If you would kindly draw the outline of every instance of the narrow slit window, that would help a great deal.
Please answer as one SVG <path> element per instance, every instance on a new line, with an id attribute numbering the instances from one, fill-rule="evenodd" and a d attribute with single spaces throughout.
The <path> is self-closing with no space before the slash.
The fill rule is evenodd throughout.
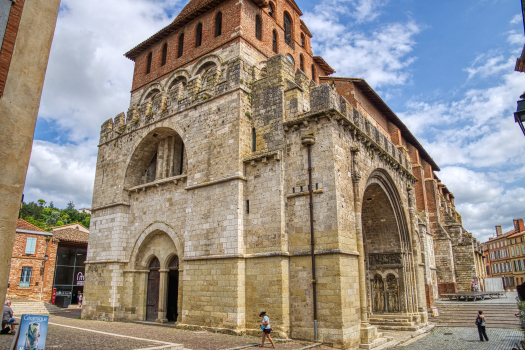
<path id="1" fill-rule="evenodd" d="M 303 33 L 301 33 L 301 46 L 304 47 L 305 47 L 305 37 Z"/>
<path id="2" fill-rule="evenodd" d="M 300 56 L 300 67 L 301 71 L 305 72 L 304 71 L 304 61 L 302 53 Z"/>
<path id="3" fill-rule="evenodd" d="M 200 23 L 197 25 L 196 32 L 196 36 L 195 47 L 197 47 L 201 46 L 202 40 L 202 23 Z"/>
<path id="4" fill-rule="evenodd" d="M 258 14 L 256 17 L 255 30 L 256 28 L 256 38 L 259 40 L 263 39 L 262 38 L 262 25 L 261 18 Z"/>
<path id="5" fill-rule="evenodd" d="M 256 133 L 255 128 L 252 128 L 252 152 L 255 152 L 256 150 Z"/>
<path id="6" fill-rule="evenodd" d="M 312 80 L 315 81 L 315 68 L 313 64 L 312 64 L 311 68 Z"/>
<path id="7" fill-rule="evenodd" d="M 246 200 L 246 212 L 248 215 L 250 211 L 249 208 L 249 200 Z"/>
<path id="8" fill-rule="evenodd" d="M 163 66 L 165 65 L 167 60 L 167 55 L 168 45 L 166 42 L 163 46 L 162 53 L 161 66 Z"/>
<path id="9" fill-rule="evenodd" d="M 178 58 L 179 58 L 183 55 L 184 41 L 184 33 L 183 33 L 179 35 L 178 52 Z"/>
<path id="10" fill-rule="evenodd" d="M 269 11 L 268 9 L 269 14 L 272 18 L 274 17 L 274 13 L 275 11 L 273 3 L 270 2 L 269 7 Z"/>
<path id="11" fill-rule="evenodd" d="M 146 74 L 149 74 L 151 71 L 152 57 L 152 53 L 151 51 L 148 55 L 147 59 L 147 63 Z"/>
<path id="12" fill-rule="evenodd" d="M 223 13 L 219 12 L 216 17 L 215 24 L 215 37 L 217 37 L 221 35 L 222 33 L 222 14 Z"/>
<path id="13" fill-rule="evenodd" d="M 284 15 L 284 27 L 285 39 L 285 43 L 290 46 L 292 45 L 292 22 L 290 17 L 288 13 L 285 12 Z"/>
<path id="14" fill-rule="evenodd" d="M 275 30 L 273 32 L 273 51 L 274 53 L 278 53 L 278 47 L 277 34 Z"/>

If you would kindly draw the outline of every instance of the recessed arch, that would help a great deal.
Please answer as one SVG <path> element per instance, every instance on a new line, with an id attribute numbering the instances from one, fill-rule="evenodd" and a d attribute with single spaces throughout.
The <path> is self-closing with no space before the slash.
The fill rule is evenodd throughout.
<path id="1" fill-rule="evenodd" d="M 175 130 L 165 127 L 160 127 L 152 130 L 145 136 L 135 148 L 128 163 L 124 181 L 124 188 L 129 189 L 145 183 L 149 183 L 154 181 L 179 175 L 185 172 L 187 168 L 187 160 L 186 151 L 182 138 Z"/>
<path id="2" fill-rule="evenodd" d="M 193 67 L 191 73 L 191 77 L 193 77 L 201 72 L 204 65 L 209 65 L 210 62 L 214 63 L 219 71 L 222 67 L 222 59 L 217 55 L 213 54 L 210 54 L 205 56 L 198 60 L 196 64 Z"/>
<path id="3" fill-rule="evenodd" d="M 164 90 L 163 86 L 159 83 L 151 83 L 143 92 L 140 99 L 139 100 L 139 105 L 152 98 L 157 94 L 160 93 L 164 92 Z"/>

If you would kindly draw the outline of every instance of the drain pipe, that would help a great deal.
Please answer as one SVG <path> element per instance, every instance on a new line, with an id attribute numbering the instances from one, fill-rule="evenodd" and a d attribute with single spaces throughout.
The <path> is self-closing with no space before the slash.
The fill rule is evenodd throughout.
<path id="1" fill-rule="evenodd" d="M 313 189 L 312 178 L 311 155 L 311 146 L 315 143 L 315 139 L 313 135 L 306 135 L 302 137 L 302 143 L 307 146 L 308 156 L 308 172 L 309 182 L 308 186 L 309 194 L 310 227 L 311 235 L 311 250 L 312 272 L 313 301 L 313 308 L 314 330 L 314 341 L 317 342 L 318 340 L 317 323 L 317 315 L 316 292 L 316 280 L 315 257 L 315 243 L 314 234 L 313 211 Z"/>

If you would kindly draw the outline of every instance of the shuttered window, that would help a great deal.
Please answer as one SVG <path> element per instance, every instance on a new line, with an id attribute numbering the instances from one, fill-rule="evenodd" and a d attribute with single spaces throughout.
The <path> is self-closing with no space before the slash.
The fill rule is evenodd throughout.
<path id="1" fill-rule="evenodd" d="M 26 241 L 25 255 L 26 254 L 35 254 L 37 238 L 29 237 L 28 237 Z"/>

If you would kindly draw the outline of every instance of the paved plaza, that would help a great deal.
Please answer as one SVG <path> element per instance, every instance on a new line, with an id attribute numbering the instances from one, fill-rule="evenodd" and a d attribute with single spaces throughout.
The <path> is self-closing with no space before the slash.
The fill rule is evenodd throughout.
<path id="1" fill-rule="evenodd" d="M 413 350 L 482 350 L 511 350 L 514 345 L 524 339 L 524 332 L 518 329 L 487 328 L 487 334 L 489 338 L 489 342 L 480 342 L 476 327 L 469 328 L 463 327 L 435 327 L 429 334 L 407 345 L 402 345 L 394 349 Z"/>
<path id="2" fill-rule="evenodd" d="M 69 309 L 69 312 L 63 314 L 50 316 L 46 345 L 46 349 L 83 350 L 131 350 L 158 347 L 170 344 L 183 344 L 186 350 L 210 350 L 231 349 L 261 342 L 259 336 L 235 336 L 210 332 L 180 330 L 175 328 L 171 325 L 167 326 L 150 325 L 141 323 L 123 322 L 109 322 L 85 320 L 80 320 L 80 310 Z M 299 341 L 276 342 L 276 349 L 283 350 L 297 350 L 314 343 Z M 9 350 L 13 337 L 9 335 L 0 335 L 0 350 Z M 327 350 L 331 347 L 321 346 L 315 349 Z M 271 345 L 266 341 L 265 347 L 270 349 Z"/>

